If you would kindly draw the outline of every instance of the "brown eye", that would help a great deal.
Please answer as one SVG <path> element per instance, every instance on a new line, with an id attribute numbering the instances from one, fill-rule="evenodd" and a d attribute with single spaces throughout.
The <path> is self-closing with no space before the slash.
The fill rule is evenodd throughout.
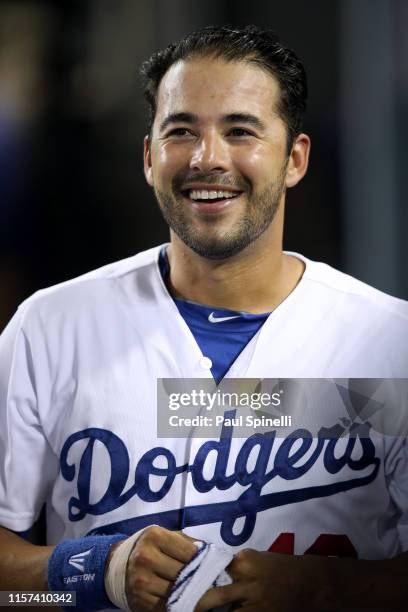
<path id="1" fill-rule="evenodd" d="M 176 128 L 172 130 L 168 133 L 168 136 L 183 136 L 190 135 L 191 133 L 187 128 L 183 128 L 179 127 L 181 128 Z"/>
<path id="2" fill-rule="evenodd" d="M 249 131 L 244 128 L 234 128 L 228 133 L 232 136 L 237 137 L 252 136 L 253 134 Z"/>

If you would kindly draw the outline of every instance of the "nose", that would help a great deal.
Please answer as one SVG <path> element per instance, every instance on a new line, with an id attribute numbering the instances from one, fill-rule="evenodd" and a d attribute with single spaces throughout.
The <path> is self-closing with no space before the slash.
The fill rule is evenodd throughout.
<path id="1" fill-rule="evenodd" d="M 213 131 L 204 135 L 199 139 L 191 157 L 190 164 L 190 169 L 204 172 L 217 172 L 226 171 L 229 167 L 229 160 L 228 147 L 221 135 Z"/>

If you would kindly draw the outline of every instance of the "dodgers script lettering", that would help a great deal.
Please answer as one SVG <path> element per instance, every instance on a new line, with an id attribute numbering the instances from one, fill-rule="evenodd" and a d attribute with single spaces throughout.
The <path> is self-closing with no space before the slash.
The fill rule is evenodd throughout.
<path id="1" fill-rule="evenodd" d="M 230 455 L 233 427 L 224 426 L 219 439 L 203 442 L 191 464 L 177 465 L 173 453 L 165 447 L 154 447 L 140 458 L 135 471 L 134 484 L 125 490 L 129 475 L 130 463 L 128 449 L 122 440 L 112 432 L 101 428 L 90 428 L 71 434 L 63 445 L 60 460 L 62 477 L 69 482 L 77 479 L 77 495 L 68 500 L 68 516 L 71 521 L 79 521 L 87 515 L 104 515 L 127 503 L 135 495 L 145 502 L 157 502 L 165 497 L 180 474 L 189 472 L 197 492 L 205 493 L 214 489 L 227 490 L 237 483 L 246 488 L 238 498 L 232 501 L 183 507 L 160 513 L 139 516 L 105 526 L 104 533 L 121 531 L 129 534 L 154 522 L 170 529 L 220 522 L 220 535 L 227 544 L 235 546 L 245 543 L 253 532 L 259 512 L 275 507 L 332 495 L 369 484 L 376 478 L 380 463 L 374 444 L 369 435 L 371 427 L 367 424 L 355 424 L 350 427 L 344 451 L 339 455 L 338 438 L 329 436 L 326 430 L 321 430 L 315 439 L 307 429 L 298 429 L 282 441 L 275 454 L 273 466 L 268 472 L 268 465 L 276 440 L 276 431 L 255 434 L 244 441 L 237 455 L 233 472 L 227 475 L 227 466 Z M 345 467 L 357 473 L 355 478 L 347 477 L 316 486 L 293 487 L 289 490 L 262 493 L 266 484 L 278 477 L 287 481 L 301 479 L 320 460 L 327 475 L 340 474 Z M 103 444 L 109 456 L 111 469 L 109 483 L 102 497 L 93 504 L 90 499 L 94 447 L 96 440 Z M 88 441 L 77 466 L 68 462 L 68 453 L 75 444 L 84 439 Z M 210 454 L 212 461 L 216 452 L 214 475 L 209 479 L 205 478 L 205 466 Z M 152 490 L 149 480 L 152 475 L 162 476 L 162 486 L 157 490 Z M 258 449 L 255 466 L 249 471 L 248 460 L 254 448 Z M 239 534 L 233 530 L 235 522 L 242 516 L 244 520 Z M 165 460 L 166 467 L 157 468 L 153 463 L 159 457 Z M 235 410 L 224 413 L 227 418 L 234 418 Z M 356 448 L 358 459 L 351 457 Z M 308 458 L 300 463 L 308 452 Z M 357 474 L 365 469 L 365 475 Z"/>

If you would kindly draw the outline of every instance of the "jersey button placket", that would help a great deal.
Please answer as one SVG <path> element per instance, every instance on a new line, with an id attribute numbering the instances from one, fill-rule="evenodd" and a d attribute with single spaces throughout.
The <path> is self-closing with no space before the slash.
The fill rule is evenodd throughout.
<path id="1" fill-rule="evenodd" d="M 212 367 L 212 362 L 210 358 L 205 356 L 203 356 L 200 360 L 200 367 L 205 370 L 210 370 Z"/>

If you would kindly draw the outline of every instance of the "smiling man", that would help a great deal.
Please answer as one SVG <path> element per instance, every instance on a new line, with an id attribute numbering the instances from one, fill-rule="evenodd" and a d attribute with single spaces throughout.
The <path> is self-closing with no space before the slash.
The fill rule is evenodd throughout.
<path id="1" fill-rule="evenodd" d="M 174 62 L 164 75 L 155 94 L 148 88 L 148 96 L 156 112 L 149 137 L 145 138 L 145 171 L 147 180 L 153 187 L 162 212 L 171 230 L 171 245 L 167 252 L 171 267 L 170 282 L 175 293 L 199 303 L 257 313 L 271 311 L 291 292 L 302 276 L 304 265 L 300 259 L 282 253 L 282 242 L 285 189 L 295 185 L 306 173 L 310 143 L 308 136 L 299 132 L 301 108 L 305 107 L 306 83 L 302 67 L 294 57 L 281 71 L 289 73 L 291 61 L 299 72 L 297 108 L 291 108 L 288 101 L 283 105 L 279 82 L 270 67 L 262 66 L 258 58 L 248 49 L 245 61 L 245 46 L 229 52 L 230 57 L 225 57 L 225 40 L 218 49 L 215 44 L 212 51 L 204 55 L 199 53 L 191 60 Z"/>
<path id="2" fill-rule="evenodd" d="M 79 608 L 90 609 L 179 610 L 205 610 L 228 604 L 250 610 L 405 609 L 408 538 L 408 453 L 404 435 L 373 436 L 370 422 L 342 420 L 341 435 L 334 439 L 327 432 L 341 426 L 330 421 L 330 405 L 325 403 L 318 435 L 302 427 L 282 438 L 273 430 L 243 438 L 232 438 L 232 426 L 224 426 L 219 439 L 156 437 L 157 378 L 215 380 L 281 378 L 342 378 L 352 388 L 352 378 L 378 379 L 408 377 L 408 305 L 327 266 L 282 250 L 285 192 L 301 180 L 307 169 L 311 139 L 301 131 L 307 93 L 305 71 L 295 54 L 281 45 L 271 31 L 250 28 L 208 27 L 153 55 L 142 68 L 151 121 L 144 145 L 144 171 L 170 229 L 171 242 L 39 293 L 25 302 L 0 338 L 0 539 L 0 589 L 76 591 Z M 208 582 L 208 590 L 186 607 L 173 584 L 189 562 L 186 578 L 203 573 L 195 588 Z M 31 527 L 46 502 L 48 547 L 33 546 L 17 535 Z M 197 550 L 196 540 L 218 545 Z"/>
<path id="3" fill-rule="evenodd" d="M 170 68 L 160 84 L 157 101 L 158 110 L 150 139 L 146 137 L 146 175 L 155 192 L 166 220 L 176 236 L 191 250 L 206 259 L 225 260 L 240 253 L 267 231 L 275 227 L 272 222 L 280 206 L 286 184 L 288 158 L 286 150 L 288 137 L 285 123 L 276 111 L 280 86 L 262 69 L 245 62 L 228 62 L 221 58 L 203 57 L 191 62 L 180 62 Z M 303 135 L 296 144 L 296 152 L 302 152 L 302 171 L 306 170 L 308 139 Z M 294 183 L 302 177 L 300 173 L 288 183 Z M 277 240 L 274 236 L 269 242 L 276 245 Z M 184 107 L 195 111 L 178 111 Z"/>

